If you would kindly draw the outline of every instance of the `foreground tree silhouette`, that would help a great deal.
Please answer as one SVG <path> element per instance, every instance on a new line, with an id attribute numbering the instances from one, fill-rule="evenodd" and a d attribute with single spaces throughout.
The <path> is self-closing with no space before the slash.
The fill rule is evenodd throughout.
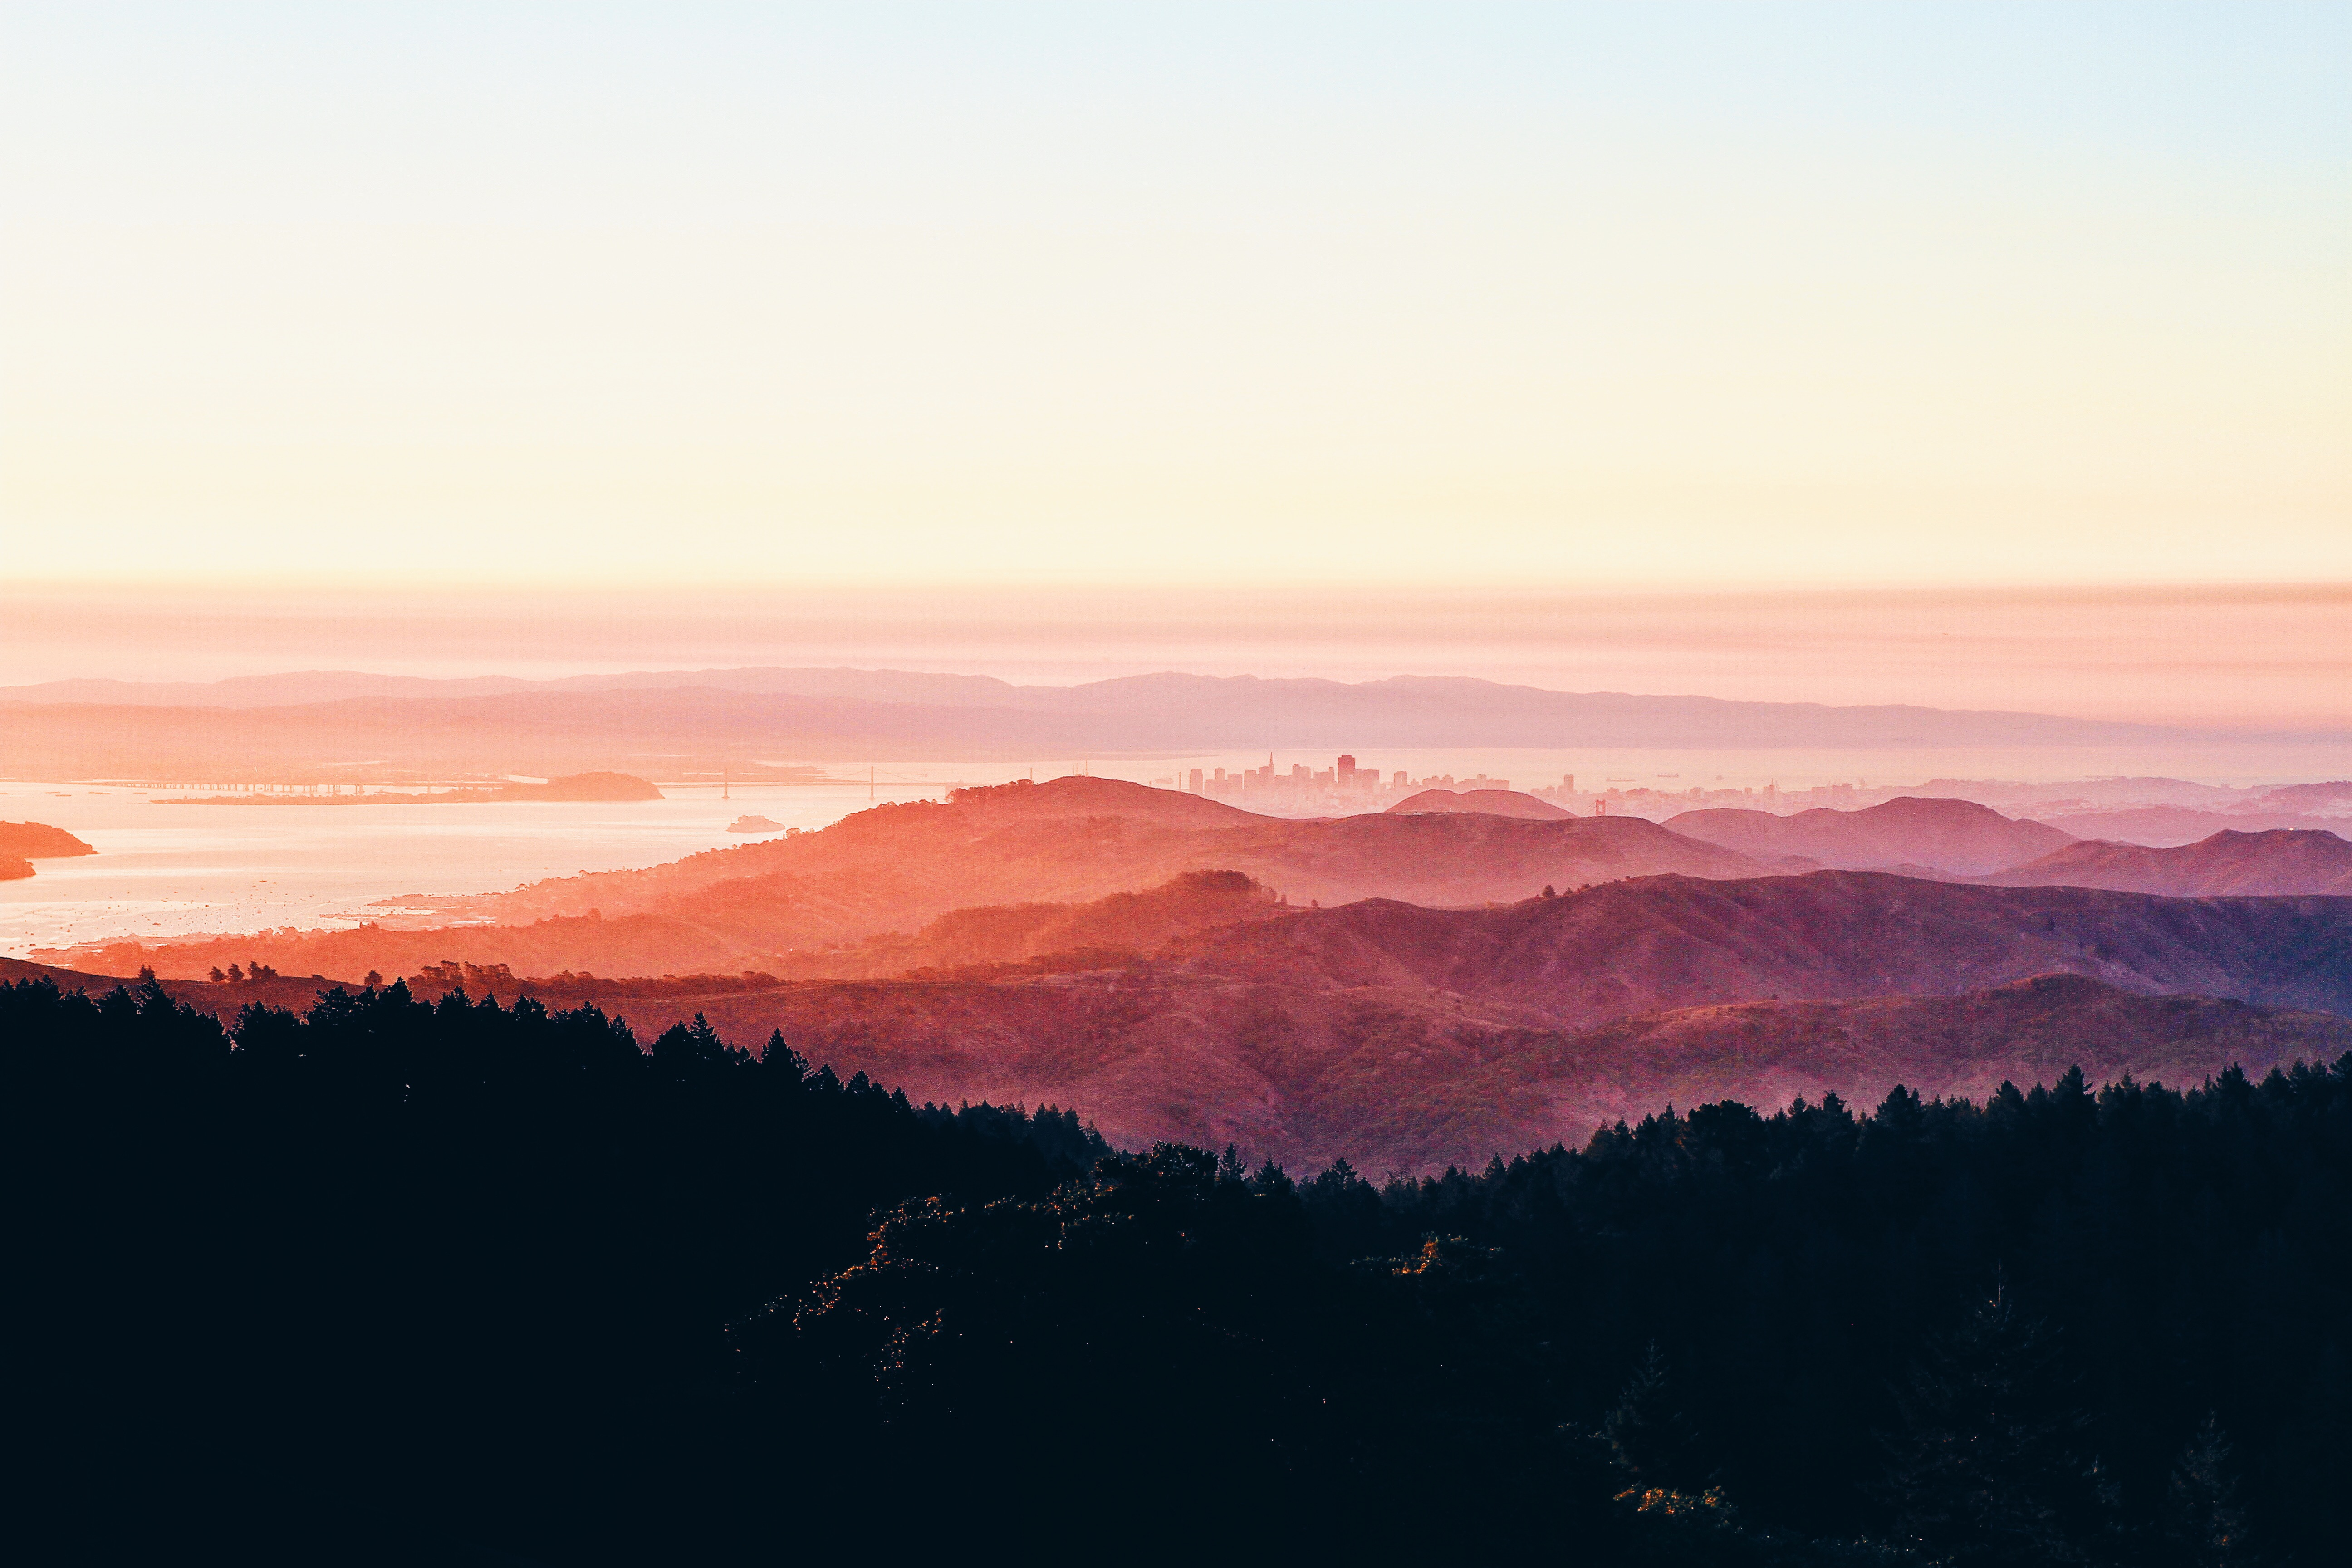
<path id="1" fill-rule="evenodd" d="M 1933 1340 L 1895 1396 L 1905 1426 L 1892 1442 L 1889 1480 L 1898 1532 L 1953 1564 L 2054 1564 L 2089 1561 L 2084 1543 L 2095 1531 L 2096 1499 L 2089 1463 L 2077 1446 L 2089 1418 L 2072 1400 L 2075 1381 L 2055 1331 L 2020 1312 L 2004 1279 L 1956 1329 Z"/>
<path id="2" fill-rule="evenodd" d="M 2206 1563 L 2333 1562 L 2345 1540 L 2352 1304 L 2339 1284 L 2352 1198 L 2352 1058 L 2183 1091 L 2079 1078 L 1972 1104 L 1894 1094 L 1874 1113 L 1829 1097 L 1766 1118 L 1728 1102 L 1381 1188 L 1339 1162 L 1310 1180 L 1185 1147 L 1118 1156 L 1073 1112 L 931 1105 L 808 1062 L 775 1036 L 755 1064 L 702 1019 L 665 1031 L 654 1052 L 598 1009 L 415 997 L 401 981 L 291 1012 L 250 1000 L 228 1027 L 150 981 L 91 999 L 39 981 L 0 985 L 0 1145 L 9 1149 L 26 1426 L 40 1436 L 19 1486 L 118 1561 L 254 1552 L 256 1530 L 288 1532 L 296 1562 L 473 1560 L 472 1546 L 552 1564 L 887 1560 L 969 1552 L 990 1521 L 1047 1518 L 1069 1548 L 1363 1561 L 1812 1565 L 1861 1562 Z M 1972 1300 L 2002 1258 L 2020 1283 Z M 1900 1519 L 1916 1551 L 1877 1543 Z"/>
<path id="3" fill-rule="evenodd" d="M 1642 1487 L 1697 1489 L 1706 1479 L 1699 1461 L 1697 1437 L 1678 1400 L 1668 1363 L 1654 1342 L 1651 1342 L 1602 1426 L 1601 1433 L 1614 1462 Z"/>
<path id="4" fill-rule="evenodd" d="M 2252 1568 L 2260 1562 L 2249 1543 L 2233 1468 L 2231 1447 L 2214 1415 L 2210 1414 L 2183 1447 L 2172 1471 L 2165 1500 L 2163 1517 L 2165 1534 L 2179 1563 L 2191 1568 Z"/>

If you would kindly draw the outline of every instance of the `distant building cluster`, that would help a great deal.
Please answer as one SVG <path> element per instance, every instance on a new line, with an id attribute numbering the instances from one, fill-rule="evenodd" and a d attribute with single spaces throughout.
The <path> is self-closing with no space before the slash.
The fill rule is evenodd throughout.
<path id="1" fill-rule="evenodd" d="M 1877 798 L 1865 796 L 1861 784 L 1831 784 L 1800 791 L 1782 791 L 1778 786 L 1707 788 L 1704 786 L 1665 789 L 1625 780 L 1610 780 L 1601 790 L 1578 793 L 1571 774 L 1559 787 L 1537 789 L 1528 793 L 1582 814 L 1636 816 L 1661 821 L 1684 812 L 1713 808 L 1759 810 L 1781 816 L 1822 806 L 1851 810 Z"/>
<path id="2" fill-rule="evenodd" d="M 1271 753 L 1263 766 L 1238 770 L 1192 768 L 1184 773 L 1151 780 L 1154 785 L 1215 798 L 1263 815 L 1302 816 L 1352 815 L 1384 810 L 1424 790 L 1513 790 L 1511 780 L 1484 775 L 1440 773 L 1414 779 L 1404 769 L 1388 773 L 1360 764 L 1356 755 L 1343 752 L 1326 769 L 1297 762 L 1281 769 Z M 1832 784 L 1799 791 L 1783 791 L 1777 787 L 1664 787 L 1627 778 L 1606 779 L 1599 788 L 1579 788 L 1575 773 L 1566 773 L 1554 784 L 1530 786 L 1524 792 L 1579 815 L 1636 816 L 1658 821 L 1689 810 L 1727 807 L 1787 814 L 1820 806 L 1851 809 L 1873 798 L 1863 782 Z"/>
<path id="3" fill-rule="evenodd" d="M 1184 774 L 1152 780 L 1158 787 L 1181 789 L 1268 815 L 1305 816 L 1350 815 L 1382 810 L 1423 790 L 1510 790 L 1511 781 L 1475 773 L 1460 777 L 1448 773 L 1414 779 L 1403 769 L 1388 773 L 1360 765 L 1356 755 L 1342 752 L 1329 768 L 1317 769 L 1300 762 L 1280 770 L 1271 754 L 1264 766 L 1240 770 L 1192 768 Z"/>

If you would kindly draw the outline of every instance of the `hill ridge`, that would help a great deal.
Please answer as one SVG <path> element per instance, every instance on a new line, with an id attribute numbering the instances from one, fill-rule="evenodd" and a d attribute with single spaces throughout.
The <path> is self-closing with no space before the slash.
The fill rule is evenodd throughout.
<path id="1" fill-rule="evenodd" d="M 2310 828 L 2221 829 L 2190 845 L 2159 847 L 2107 840 L 2082 840 L 2018 867 L 1968 879 L 1986 885 L 2018 886 L 2057 884 L 2189 897 L 2218 895 L 2275 896 L 2352 894 L 2352 844 L 2333 830 Z"/>
<path id="2" fill-rule="evenodd" d="M 1738 808 L 1709 808 L 1684 813 L 1666 820 L 1670 829 L 1767 860 L 1797 856 L 1830 868 L 1869 869 L 1914 865 L 1956 873 L 1993 872 L 2053 851 L 2074 840 L 2071 833 L 2029 819 L 2009 817 L 1990 807 L 1960 798 L 1906 795 L 1854 811 L 1819 807 L 1786 816 Z"/>

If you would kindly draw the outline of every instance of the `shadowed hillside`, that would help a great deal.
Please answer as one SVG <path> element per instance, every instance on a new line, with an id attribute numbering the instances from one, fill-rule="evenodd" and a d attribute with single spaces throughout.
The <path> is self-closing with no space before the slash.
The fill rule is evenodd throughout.
<path id="1" fill-rule="evenodd" d="M 1820 873 L 1728 882 L 1668 876 L 1601 887 L 1575 897 L 1528 900 L 1499 910 L 1445 911 L 1372 900 L 1289 921 L 1236 929 L 1179 946 L 1191 965 L 1234 977 L 1337 987 L 1424 987 L 1461 994 L 1503 1016 L 1579 1025 L 1646 1010 L 1776 995 L 1786 999 L 1888 994 L 1948 994 L 2054 971 L 2089 975 L 2131 991 L 2233 996 L 2264 1005 L 2352 1013 L 2352 900 L 2332 898 L 2186 900 L 2062 887 L 1979 888 L 1861 871 Z"/>
<path id="2" fill-rule="evenodd" d="M 793 977 L 878 978 L 909 973 L 1059 960 L 1059 968 L 1098 967 L 1154 953 L 1174 939 L 1210 929 L 1287 913 L 1272 892 L 1241 872 L 1196 871 L 1140 892 L 1114 894 L 1082 904 L 1027 903 L 956 910 L 931 922 L 912 937 L 885 936 L 846 948 L 783 955 L 778 973 Z"/>
<path id="3" fill-rule="evenodd" d="M 2223 830 L 2194 844 L 2169 848 L 2100 841 L 2079 842 L 2023 865 L 1971 879 L 1988 885 L 2020 886 L 2059 884 L 2179 896 L 2352 894 L 2352 844 L 2330 830 L 2280 830 L 2254 832 Z"/>
<path id="4" fill-rule="evenodd" d="M 2074 836 L 2038 822 L 2011 819 L 1987 806 L 1963 800 L 1904 797 L 1856 811 L 1819 808 L 1784 816 L 1748 809 L 1707 809 L 1680 814 L 1664 824 L 1673 831 L 1733 849 L 1766 862 L 1798 856 L 1831 868 L 1864 869 L 1918 866 L 1958 873 L 1988 872 L 2016 866 L 2073 842 Z"/>
<path id="5" fill-rule="evenodd" d="M 1899 1082 L 1928 1094 L 1987 1095 L 2006 1078 L 2025 1083 L 2078 1062 L 2103 1074 L 2193 1083 L 2235 1061 L 2254 1073 L 2297 1059 L 2329 1059 L 2352 1048 L 2352 1018 L 2200 997 L 2140 995 L 2076 975 L 2042 976 L 1948 996 L 1741 1002 L 1650 1012 L 1580 1029 L 1514 1025 L 1455 995 L 1258 984 L 1139 968 L 999 982 L 824 982 L 735 993 L 629 995 L 625 983 L 593 999 L 649 1031 L 703 1014 L 726 1035 L 781 1032 L 807 1056 L 903 1083 L 917 1100 L 1081 1103 L 1112 1142 L 1139 1148 L 1168 1138 L 1229 1143 L 1313 1167 L 1341 1156 L 1371 1172 L 1479 1164 L 1494 1151 L 1581 1140 L 1612 1120 L 1723 1097 L 1837 1094 L 1871 1102 Z M 570 999 L 560 984 L 542 993 L 551 1004 Z"/>

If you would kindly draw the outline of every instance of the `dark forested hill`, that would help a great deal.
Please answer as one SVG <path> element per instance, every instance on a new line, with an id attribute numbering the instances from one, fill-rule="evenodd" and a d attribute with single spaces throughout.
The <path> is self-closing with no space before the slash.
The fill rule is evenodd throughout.
<path id="1" fill-rule="evenodd" d="M 226 1028 L 151 984 L 92 999 L 37 980 L 0 984 L 0 1131 L 9 1151 L 16 1415 L 38 1439 L 16 1466 L 16 1531 L 70 1559 L 365 1563 L 930 1562 L 1025 1529 L 1154 1556 L 1591 1564 L 2182 1563 L 2325 1561 L 2345 1531 L 2352 1310 L 2337 1279 L 2352 1205 L 2352 1058 L 2175 1091 L 2123 1080 L 2095 1092 L 2077 1071 L 1969 1105 L 1893 1090 L 1865 1114 L 1829 1096 L 1768 1115 L 1727 1100 L 1618 1123 L 1587 1141 L 1377 1188 L 1339 1162 L 1312 1175 L 1180 1145 L 1113 1152 L 1070 1113 L 935 1108 L 808 1062 L 779 1038 L 755 1058 L 698 1019 L 641 1043 L 602 1012 L 330 992 L 304 1015 L 254 1005 Z"/>

